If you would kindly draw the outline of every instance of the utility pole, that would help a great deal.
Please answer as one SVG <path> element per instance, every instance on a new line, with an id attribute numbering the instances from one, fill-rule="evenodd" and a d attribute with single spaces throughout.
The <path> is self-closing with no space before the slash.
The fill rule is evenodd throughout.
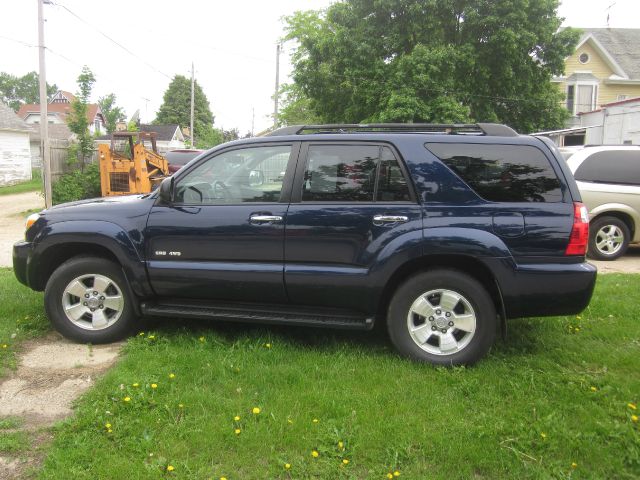
<path id="1" fill-rule="evenodd" d="M 274 98 L 273 129 L 277 128 L 278 124 L 278 111 L 279 89 L 279 69 L 280 59 L 281 45 L 282 44 L 278 43 L 276 53 L 276 68 L 275 87 Z"/>
<path id="2" fill-rule="evenodd" d="M 191 148 L 195 148 L 195 143 L 194 120 L 194 87 L 195 83 L 194 72 L 194 64 L 192 60 L 191 83 L 191 92 L 190 115 L 190 124 L 191 144 Z"/>
<path id="3" fill-rule="evenodd" d="M 255 118 L 255 109 L 256 108 L 252 107 L 252 119 L 251 134 L 252 138 L 254 136 Z"/>
<path id="4" fill-rule="evenodd" d="M 43 3 L 50 4 L 51 0 L 36 0 L 38 5 L 39 68 L 40 117 L 41 145 L 43 164 L 43 175 L 45 198 L 45 208 L 51 207 L 52 203 L 51 168 L 50 159 L 50 150 L 48 134 L 48 102 L 46 86 L 45 57 L 44 32 Z"/>

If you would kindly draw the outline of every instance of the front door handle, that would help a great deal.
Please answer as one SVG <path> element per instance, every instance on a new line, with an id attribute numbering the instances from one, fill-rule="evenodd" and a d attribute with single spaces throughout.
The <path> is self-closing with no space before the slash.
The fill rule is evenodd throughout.
<path id="1" fill-rule="evenodd" d="M 400 215 L 374 215 L 373 220 L 373 224 L 377 226 L 382 225 L 386 223 L 403 223 L 408 221 L 408 217 Z"/>
<path id="2" fill-rule="evenodd" d="M 250 217 L 250 221 L 254 223 L 268 223 L 279 222 L 283 220 L 283 216 L 271 215 L 267 215 L 257 214 L 255 215 L 251 215 Z"/>

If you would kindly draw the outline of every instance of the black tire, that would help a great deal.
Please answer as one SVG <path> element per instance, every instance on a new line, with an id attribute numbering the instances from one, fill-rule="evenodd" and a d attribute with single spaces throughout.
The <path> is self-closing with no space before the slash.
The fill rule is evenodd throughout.
<path id="1" fill-rule="evenodd" d="M 469 365 L 476 362 L 488 353 L 494 341 L 497 327 L 497 318 L 495 306 L 489 294 L 479 282 L 467 274 L 451 269 L 438 269 L 414 275 L 404 282 L 395 292 L 388 309 L 387 326 L 392 343 L 401 354 L 412 359 L 437 365 Z M 414 302 L 419 302 L 421 298 L 429 302 L 428 309 L 433 308 L 442 313 L 427 317 L 409 313 Z M 457 328 L 454 321 L 462 320 L 462 315 L 475 314 L 474 330 L 472 334 Z M 453 336 L 456 340 L 457 350 L 449 352 L 440 345 L 444 341 L 441 332 L 449 338 Z M 416 334 L 411 333 L 410 327 L 417 329 L 424 326 L 423 334 L 430 336 L 423 344 L 413 338 Z M 446 308 L 440 301 L 447 295 L 451 298 L 455 298 L 455 293 L 462 298 L 450 308 Z M 437 354 L 434 350 L 445 350 Z M 431 345 L 432 341 L 440 346 Z M 447 333 L 442 332 L 446 328 Z"/>
<path id="2" fill-rule="evenodd" d="M 588 255 L 591 259 L 609 261 L 615 260 L 625 254 L 628 248 L 630 239 L 630 230 L 626 223 L 618 218 L 610 216 L 604 216 L 597 219 L 590 224 L 589 240 L 588 247 Z M 622 237 L 621 241 L 615 241 L 612 237 L 608 243 L 606 236 L 615 232 L 620 234 L 615 237 Z"/>
<path id="3" fill-rule="evenodd" d="M 136 323 L 137 318 L 132 302 L 136 300 L 130 292 L 126 279 L 119 265 L 103 258 L 87 256 L 78 256 L 67 261 L 58 267 L 48 280 L 45 290 L 44 301 L 47 314 L 54 328 L 65 337 L 78 342 L 96 344 L 113 342 L 128 336 Z M 86 310 L 90 307 L 79 307 L 85 301 L 81 293 L 77 296 L 64 292 L 75 279 L 82 278 L 82 286 L 92 290 L 94 285 L 91 281 L 96 275 L 111 281 L 106 290 L 105 296 L 113 295 L 118 303 L 118 310 L 112 310 L 107 306 L 108 298 L 103 305 L 94 309 L 99 315 L 102 311 L 103 318 L 111 317 L 113 324 L 106 320 L 106 325 L 92 330 L 93 313 L 87 313 L 75 322 L 67 315 L 63 303 Z M 107 298 L 98 296 L 95 301 L 99 302 L 98 298 Z M 85 329 L 78 325 L 86 324 Z"/>

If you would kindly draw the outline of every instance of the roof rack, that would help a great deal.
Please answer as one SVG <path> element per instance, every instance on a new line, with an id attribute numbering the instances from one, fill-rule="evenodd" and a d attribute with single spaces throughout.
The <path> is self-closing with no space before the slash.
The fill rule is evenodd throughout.
<path id="1" fill-rule="evenodd" d="M 462 124 L 437 124 L 415 123 L 380 123 L 376 124 L 335 124 L 313 125 L 299 125 L 283 127 L 271 132 L 266 136 L 278 136 L 327 133 L 352 133 L 375 132 L 406 133 L 456 134 L 465 134 L 510 137 L 518 136 L 518 133 L 506 125 L 490 123 Z"/>

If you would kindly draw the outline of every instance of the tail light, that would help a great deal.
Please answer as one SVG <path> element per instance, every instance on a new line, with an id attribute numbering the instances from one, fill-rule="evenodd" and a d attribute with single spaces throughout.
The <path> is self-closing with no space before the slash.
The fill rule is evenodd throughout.
<path id="1" fill-rule="evenodd" d="M 584 256 L 586 253 L 588 243 L 589 229 L 589 222 L 588 211 L 585 205 L 579 202 L 574 202 L 574 215 L 573 224 L 568 245 L 565 252 L 565 255 L 577 255 Z"/>

